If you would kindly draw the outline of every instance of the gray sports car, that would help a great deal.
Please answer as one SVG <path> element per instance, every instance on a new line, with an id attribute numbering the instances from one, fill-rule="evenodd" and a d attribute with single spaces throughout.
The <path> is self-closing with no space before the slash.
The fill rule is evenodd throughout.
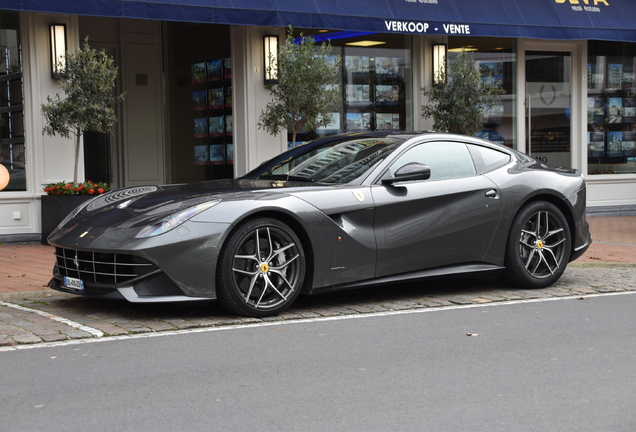
<path id="1" fill-rule="evenodd" d="M 547 287 L 560 278 L 568 262 L 580 257 L 592 242 L 585 215 L 586 189 L 583 177 L 575 170 L 549 167 L 515 150 L 476 138 L 440 133 L 369 133 L 338 136 L 312 141 L 273 158 L 241 178 L 183 185 L 130 187 L 98 196 L 70 214 L 48 238 L 58 257 L 50 287 L 62 291 L 96 297 L 125 299 L 132 302 L 194 301 L 216 299 L 229 311 L 248 316 L 271 316 L 285 310 L 301 292 L 316 293 L 451 274 L 494 272 L 511 284 L 527 288 Z"/>

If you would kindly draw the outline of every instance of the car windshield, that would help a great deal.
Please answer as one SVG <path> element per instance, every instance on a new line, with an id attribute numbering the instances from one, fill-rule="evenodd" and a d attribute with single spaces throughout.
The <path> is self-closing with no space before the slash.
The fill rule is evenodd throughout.
<path id="1" fill-rule="evenodd" d="M 401 144 L 405 141 L 406 136 L 358 136 L 337 137 L 312 141 L 290 150 L 267 162 L 245 175 L 244 178 L 257 179 L 271 179 L 312 182 L 335 183 L 342 184 L 351 182 L 361 177 L 380 161 L 384 159 Z"/>

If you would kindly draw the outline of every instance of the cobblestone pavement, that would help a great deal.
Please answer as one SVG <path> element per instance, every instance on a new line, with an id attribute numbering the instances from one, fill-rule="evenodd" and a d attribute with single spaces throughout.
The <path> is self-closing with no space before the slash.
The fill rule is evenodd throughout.
<path id="1" fill-rule="evenodd" d="M 287 312 L 279 316 L 260 319 L 232 316 L 221 310 L 214 302 L 199 304 L 133 304 L 122 301 L 107 301 L 74 296 L 49 290 L 0 294 L 0 346 L 10 347 L 15 345 L 78 339 L 252 323 L 313 318 L 459 305 L 476 305 L 501 301 L 574 296 L 580 298 L 599 293 L 636 291 L 636 264 L 613 264 L 575 263 L 570 265 L 558 283 L 549 288 L 536 290 L 522 290 L 509 287 L 490 277 L 465 277 L 370 288 L 313 296 L 301 296 Z"/>

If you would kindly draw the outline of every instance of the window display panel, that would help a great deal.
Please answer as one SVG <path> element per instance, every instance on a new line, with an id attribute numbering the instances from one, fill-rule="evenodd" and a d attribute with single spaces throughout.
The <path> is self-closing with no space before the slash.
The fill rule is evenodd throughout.
<path id="1" fill-rule="evenodd" d="M 448 37 L 448 61 L 461 52 L 462 47 L 472 55 L 479 70 L 481 79 L 500 86 L 506 91 L 501 97 L 500 103 L 482 113 L 482 130 L 476 133 L 476 136 L 514 148 L 519 148 L 516 139 L 516 116 L 515 107 L 516 95 L 515 91 L 516 87 L 516 62 L 515 39 L 503 38 Z"/>
<path id="2" fill-rule="evenodd" d="M 26 191 L 26 164 L 24 130 L 24 117 L 21 52 L 19 37 L 19 17 L 17 12 L 0 11 L 0 54 L 2 58 L 0 65 L 0 166 L 0 191 Z"/>
<path id="3" fill-rule="evenodd" d="M 233 177 L 232 90 L 232 64 L 230 56 L 229 26 L 197 24 L 173 23 L 164 23 L 165 39 L 167 43 L 168 90 L 170 103 L 167 105 L 170 128 L 170 182 L 180 183 Z"/>
<path id="4" fill-rule="evenodd" d="M 340 74 L 341 78 L 342 103 L 337 112 L 332 113 L 330 124 L 315 131 L 306 131 L 297 137 L 297 144 L 314 138 L 341 133 L 383 130 L 413 130 L 412 107 L 413 99 L 411 48 L 411 36 L 405 35 L 375 34 L 353 35 L 349 32 L 340 32 L 336 31 L 320 33 L 313 29 L 296 29 L 297 33 L 314 37 L 318 45 L 324 40 L 330 40 L 333 49 L 332 54 L 341 56 Z"/>
<path id="5" fill-rule="evenodd" d="M 634 85 L 634 72 L 636 64 L 636 44 L 599 41 L 588 41 L 587 85 L 588 89 L 587 110 L 587 141 L 588 175 L 611 174 L 636 174 L 636 149 L 635 145 L 636 125 L 636 89 Z"/>

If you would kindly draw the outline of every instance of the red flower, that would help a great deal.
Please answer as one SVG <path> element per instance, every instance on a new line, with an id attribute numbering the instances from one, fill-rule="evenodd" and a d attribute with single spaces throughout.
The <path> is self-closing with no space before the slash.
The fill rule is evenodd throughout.
<path id="1" fill-rule="evenodd" d="M 104 193 L 104 189 L 103 188 L 99 188 L 98 190 L 97 188 L 97 192 L 100 194 L 103 194 Z"/>
<path id="2" fill-rule="evenodd" d="M 91 189 L 88 190 L 88 193 L 92 195 L 93 193 L 94 195 L 95 190 L 91 188 Z"/>

